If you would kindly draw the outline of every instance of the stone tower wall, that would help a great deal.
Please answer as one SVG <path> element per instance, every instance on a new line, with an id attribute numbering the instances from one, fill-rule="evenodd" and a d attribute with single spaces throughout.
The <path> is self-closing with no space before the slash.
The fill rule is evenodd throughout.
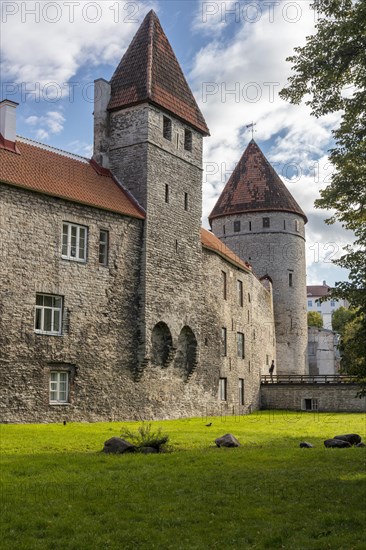
<path id="1" fill-rule="evenodd" d="M 256 274 L 260 277 L 267 275 L 272 279 L 277 348 L 276 373 L 281 374 L 305 374 L 307 370 L 307 317 L 306 294 L 305 237 L 304 221 L 302 217 L 295 214 L 284 212 L 259 212 L 228 216 L 212 220 L 212 228 L 214 233 L 241 258 L 251 264 Z M 263 228 L 263 218 L 270 218 L 270 228 Z M 240 221 L 240 231 L 234 231 L 234 221 Z M 292 287 L 288 280 L 292 273 Z"/>
<path id="2" fill-rule="evenodd" d="M 173 117 L 150 105 L 144 104 L 112 113 L 110 117 L 110 166 L 113 172 L 139 201 L 146 211 L 144 234 L 142 269 L 140 328 L 141 339 L 139 353 L 140 371 L 151 361 L 151 335 L 157 323 L 165 323 L 171 333 L 184 326 L 189 326 L 198 341 L 200 328 L 202 296 L 201 289 L 201 250 L 200 237 L 202 194 L 202 135 Z M 164 115 L 171 120 L 172 128 L 170 141 L 163 136 L 163 125 Z M 192 152 L 184 149 L 184 130 L 192 131 Z"/>

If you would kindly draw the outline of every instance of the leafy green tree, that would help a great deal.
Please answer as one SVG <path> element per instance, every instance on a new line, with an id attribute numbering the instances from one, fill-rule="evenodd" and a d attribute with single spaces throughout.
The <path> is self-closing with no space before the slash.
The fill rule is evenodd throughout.
<path id="1" fill-rule="evenodd" d="M 332 317 L 332 329 L 342 335 L 344 334 L 345 328 L 348 323 L 353 320 L 356 314 L 354 310 L 346 308 L 342 306 L 333 312 Z"/>
<path id="2" fill-rule="evenodd" d="M 312 327 L 323 328 L 323 320 L 322 316 L 319 312 L 313 311 L 309 311 L 307 315 L 308 325 L 308 326 Z"/>
<path id="3" fill-rule="evenodd" d="M 307 38 L 305 46 L 295 48 L 295 55 L 287 59 L 292 63 L 293 74 L 289 77 L 289 85 L 280 92 L 281 97 L 295 104 L 300 103 L 304 97 L 316 117 L 335 112 L 341 112 L 341 122 L 338 128 L 333 132 L 335 145 L 329 152 L 329 158 L 334 167 L 331 183 L 320 191 L 320 198 L 315 202 L 316 207 L 335 211 L 325 223 L 332 224 L 339 220 L 345 228 L 353 231 L 355 235 L 355 243 L 344 248 L 344 254 L 335 263 L 349 270 L 349 281 L 337 283 L 331 294 L 333 298 L 346 298 L 354 308 L 358 308 L 358 319 L 354 321 L 352 338 L 360 338 L 366 331 L 366 130 L 366 0 L 314 0 L 312 6 L 318 16 L 315 34 Z M 360 377 L 366 377 L 366 354 L 357 356 L 357 361 L 353 355 Z M 357 347 L 357 353 L 363 353 L 362 348 Z"/>
<path id="4" fill-rule="evenodd" d="M 341 353 L 341 368 L 342 372 L 353 375 L 360 376 L 363 371 L 363 365 L 366 355 L 366 324 L 362 318 L 362 316 L 358 316 L 345 325 L 344 333 L 341 340 L 341 345 L 340 349 Z M 366 383 L 366 379 L 363 379 L 364 384 Z"/>

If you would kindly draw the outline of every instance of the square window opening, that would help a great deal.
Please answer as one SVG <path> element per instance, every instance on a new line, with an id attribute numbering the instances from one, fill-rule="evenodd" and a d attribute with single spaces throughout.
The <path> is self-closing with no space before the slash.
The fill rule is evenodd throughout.
<path id="1" fill-rule="evenodd" d="M 58 296 L 41 294 L 37 294 L 36 298 L 34 331 L 39 334 L 61 335 L 62 321 L 62 312 L 63 302 L 62 297 Z"/>
<path id="2" fill-rule="evenodd" d="M 64 221 L 62 232 L 62 251 L 61 255 L 63 259 L 71 260 L 86 263 L 87 245 L 87 227 L 65 222 Z"/>

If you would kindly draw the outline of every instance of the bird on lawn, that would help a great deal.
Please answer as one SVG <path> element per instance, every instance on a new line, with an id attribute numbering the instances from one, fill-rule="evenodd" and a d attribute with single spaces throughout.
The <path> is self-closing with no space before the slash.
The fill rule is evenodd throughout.
<path id="1" fill-rule="evenodd" d="M 208 424 L 205 426 L 208 427 L 212 426 L 212 422 Z"/>
<path id="2" fill-rule="evenodd" d="M 65 419 L 63 422 L 64 427 L 65 426 L 66 426 L 67 423 Z"/>

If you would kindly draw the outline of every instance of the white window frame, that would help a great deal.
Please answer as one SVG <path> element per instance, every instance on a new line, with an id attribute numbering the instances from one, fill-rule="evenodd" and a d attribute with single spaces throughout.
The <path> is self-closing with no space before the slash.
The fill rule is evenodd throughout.
<path id="1" fill-rule="evenodd" d="M 63 301 L 63 297 L 49 294 L 37 293 L 36 296 L 35 315 L 34 320 L 34 329 L 36 334 L 61 335 L 62 333 L 62 321 Z M 50 330 L 45 330 L 45 314 L 48 314 L 49 311 L 51 315 L 51 325 Z M 45 298 L 52 298 L 52 305 L 45 305 Z M 42 297 L 42 304 L 36 302 Z M 40 329 L 37 325 L 37 320 L 41 321 L 40 322 Z M 59 300 L 59 305 L 55 305 L 56 300 Z M 58 330 L 55 330 L 55 325 L 59 324 L 58 325 Z M 56 324 L 56 318 L 59 321 Z"/>
<path id="2" fill-rule="evenodd" d="M 86 263 L 87 251 L 88 228 L 85 226 L 69 222 L 63 222 L 62 229 L 62 244 L 61 257 L 68 260 L 75 261 L 82 263 Z M 81 231 L 84 231 L 84 238 L 81 237 Z M 79 245 L 84 239 L 84 246 Z M 75 235 L 72 235 L 73 229 L 75 229 Z M 72 244 L 72 239 L 75 239 L 75 244 Z M 67 231 L 64 229 L 67 228 Z"/>
<path id="3" fill-rule="evenodd" d="M 301 399 L 301 410 L 306 411 L 318 411 L 319 409 L 319 399 L 317 398 L 306 397 Z M 311 409 L 306 408 L 306 401 L 311 401 Z"/>
<path id="4" fill-rule="evenodd" d="M 49 380 L 49 404 L 64 404 L 69 403 L 69 389 L 70 373 L 67 371 L 60 371 L 50 371 Z"/>

